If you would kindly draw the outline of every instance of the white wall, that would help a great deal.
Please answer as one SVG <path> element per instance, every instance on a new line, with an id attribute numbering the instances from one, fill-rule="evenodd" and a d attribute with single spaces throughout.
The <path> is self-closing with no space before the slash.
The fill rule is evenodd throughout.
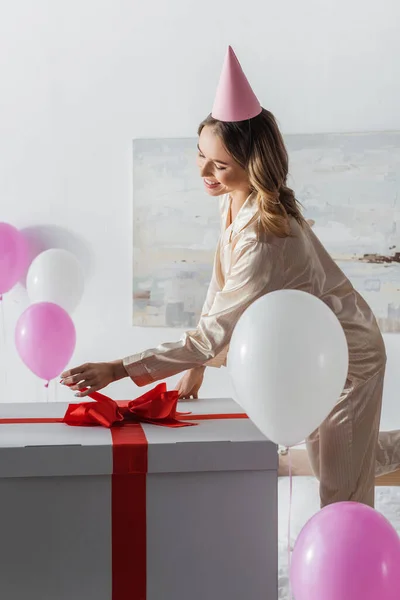
<path id="1" fill-rule="evenodd" d="M 132 328 L 130 324 L 131 296 L 131 141 L 133 137 L 193 136 L 199 120 L 209 112 L 227 43 L 232 43 L 262 103 L 276 113 L 284 132 L 327 132 L 400 129 L 400 80 L 398 75 L 400 4 L 395 0 L 287 0 L 283 2 L 260 0 L 236 1 L 141 0 L 19 0 L 15 2 L 0 0 L 0 219 L 28 229 L 31 238 L 79 252 L 89 272 L 84 301 L 75 316 L 78 333 L 78 344 L 73 363 L 113 359 L 176 337 L 178 332 Z M 12 340 L 14 322 L 27 303 L 21 287 L 7 296 L 4 305 L 7 333 L 6 347 L 7 385 L 1 388 L 1 401 L 40 401 L 46 397 L 41 383 L 30 375 L 15 355 Z M 399 338 L 390 338 L 388 346 L 391 363 L 388 378 L 386 415 L 399 413 L 396 424 L 400 426 L 400 412 L 395 404 L 400 376 L 393 373 L 400 353 Z M 226 372 L 210 371 L 204 391 L 206 395 L 230 395 Z M 127 380 L 111 390 L 114 397 L 135 396 L 138 392 Z M 59 390 L 58 399 L 67 399 L 66 390 Z"/>

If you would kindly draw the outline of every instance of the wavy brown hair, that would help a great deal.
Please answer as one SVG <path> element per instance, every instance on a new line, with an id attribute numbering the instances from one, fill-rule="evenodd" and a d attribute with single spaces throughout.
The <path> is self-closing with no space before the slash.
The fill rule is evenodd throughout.
<path id="1" fill-rule="evenodd" d="M 198 131 L 199 136 L 204 127 L 209 126 L 213 129 L 214 133 L 220 137 L 227 151 L 240 166 L 245 169 L 248 175 L 252 191 L 257 192 L 260 218 L 265 229 L 279 237 L 287 237 L 290 233 L 289 215 L 294 217 L 301 225 L 304 221 L 299 203 L 296 199 L 293 191 L 287 186 L 288 168 L 288 154 L 280 131 L 273 114 L 263 108 L 259 115 L 246 121 L 238 122 L 224 122 L 216 120 L 210 114 L 200 125 Z"/>

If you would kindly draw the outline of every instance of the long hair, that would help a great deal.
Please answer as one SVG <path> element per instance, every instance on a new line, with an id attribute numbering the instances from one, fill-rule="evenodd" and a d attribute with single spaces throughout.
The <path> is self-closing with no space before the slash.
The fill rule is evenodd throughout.
<path id="1" fill-rule="evenodd" d="M 259 115 L 249 120 L 235 123 L 218 121 L 210 115 L 200 124 L 198 131 L 199 136 L 204 127 L 209 126 L 213 129 L 214 133 L 220 137 L 227 151 L 240 166 L 245 169 L 248 175 L 251 189 L 257 193 L 260 219 L 263 226 L 266 230 L 279 237 L 287 237 L 290 233 L 289 215 L 294 217 L 301 225 L 304 221 L 299 203 L 296 199 L 293 191 L 287 186 L 288 168 L 288 156 L 286 148 L 274 116 L 265 108 Z"/>

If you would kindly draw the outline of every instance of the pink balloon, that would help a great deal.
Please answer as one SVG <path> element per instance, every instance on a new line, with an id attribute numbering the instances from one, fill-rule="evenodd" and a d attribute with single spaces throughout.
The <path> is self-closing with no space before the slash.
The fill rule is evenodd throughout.
<path id="1" fill-rule="evenodd" d="M 342 502 L 325 507 L 305 525 L 296 542 L 292 556 L 291 573 L 291 580 L 293 595 L 298 600 L 400 600 L 400 539 L 396 531 L 382 515 L 368 506 L 352 502 Z"/>
<path id="2" fill-rule="evenodd" d="M 27 367 L 39 377 L 47 381 L 59 376 L 68 364 L 73 354 L 76 341 L 76 334 L 74 324 L 66 311 L 56 304 L 44 302 L 31 305 L 21 316 L 17 323 L 15 335 L 16 347 L 21 358 Z"/>
<path id="3" fill-rule="evenodd" d="M 27 267 L 28 255 L 28 249 L 26 241 L 21 232 L 13 226 L 6 223 L 0 223 L 0 296 L 12 289 L 17 282 L 21 279 Z"/>

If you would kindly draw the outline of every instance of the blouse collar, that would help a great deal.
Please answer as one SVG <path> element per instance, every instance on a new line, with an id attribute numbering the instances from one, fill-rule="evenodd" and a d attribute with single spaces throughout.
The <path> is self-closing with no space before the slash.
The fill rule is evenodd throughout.
<path id="1" fill-rule="evenodd" d="M 257 192 L 252 192 L 247 199 L 239 211 L 231 226 L 231 231 L 234 236 L 245 228 L 258 214 Z M 227 195 L 224 202 L 224 207 L 222 213 L 222 224 L 223 232 L 227 229 L 228 219 L 230 213 L 231 201 L 232 203 L 231 197 Z"/>

